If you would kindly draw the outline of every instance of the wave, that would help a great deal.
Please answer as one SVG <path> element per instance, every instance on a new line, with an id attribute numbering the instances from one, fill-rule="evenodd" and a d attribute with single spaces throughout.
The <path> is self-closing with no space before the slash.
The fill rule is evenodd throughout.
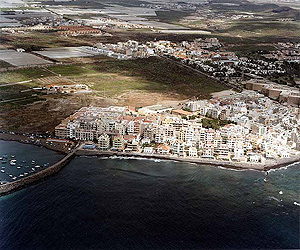
<path id="1" fill-rule="evenodd" d="M 251 168 L 247 169 L 238 169 L 226 167 L 221 166 L 217 166 L 218 169 L 222 169 L 227 170 L 239 172 L 252 171 L 261 172 L 260 170 L 252 169 Z"/>
<path id="2" fill-rule="evenodd" d="M 281 200 L 273 196 L 269 196 L 269 198 L 268 196 L 269 200 L 274 200 L 278 202 L 281 202 Z"/>
<path id="3" fill-rule="evenodd" d="M 300 163 L 300 162 L 295 162 L 291 164 L 289 164 L 289 165 L 278 168 L 271 169 L 267 171 L 269 173 L 282 170 L 286 170 L 290 167 L 299 165 Z"/>
<path id="4" fill-rule="evenodd" d="M 154 158 L 148 157 L 150 158 L 135 156 L 110 156 L 106 158 L 111 159 L 117 159 L 134 160 L 143 160 L 147 161 L 162 162 L 168 162 L 172 161 L 173 162 L 178 162 L 178 161 L 171 159 L 160 159 Z"/>

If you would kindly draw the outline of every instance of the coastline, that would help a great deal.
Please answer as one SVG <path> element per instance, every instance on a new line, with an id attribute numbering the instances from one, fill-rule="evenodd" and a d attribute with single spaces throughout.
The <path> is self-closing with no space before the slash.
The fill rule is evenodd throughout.
<path id="1" fill-rule="evenodd" d="M 229 169 L 242 170 L 253 170 L 263 172 L 267 172 L 270 170 L 288 166 L 295 163 L 300 163 L 300 155 L 296 157 L 280 159 L 265 164 L 257 163 L 247 163 L 202 159 L 200 158 L 178 157 L 167 155 L 151 154 L 147 154 L 135 152 L 129 152 L 103 151 L 87 149 L 82 149 L 82 147 L 78 145 L 70 152 L 67 155 L 65 150 L 56 148 L 45 143 L 46 139 L 43 139 L 43 144 L 40 140 L 41 138 L 34 140 L 35 137 L 31 138 L 25 135 L 0 133 L 0 140 L 9 141 L 17 141 L 21 143 L 30 144 L 38 146 L 44 146 L 45 148 L 66 154 L 63 159 L 49 167 L 39 172 L 33 174 L 24 178 L 1 185 L 0 186 L 0 196 L 6 195 L 38 182 L 58 172 L 74 158 L 77 156 L 117 157 L 127 157 L 161 160 L 174 161 L 206 165 L 214 167 L 221 167 Z M 38 139 L 39 144 L 36 143 Z"/>
<path id="2" fill-rule="evenodd" d="M 80 148 L 76 152 L 76 156 L 93 156 L 108 157 L 112 156 L 123 157 L 137 157 L 149 159 L 155 159 L 185 162 L 199 164 L 204 164 L 217 167 L 220 166 L 226 168 L 232 169 L 245 170 L 268 171 L 272 169 L 276 169 L 290 165 L 299 162 L 300 164 L 300 154 L 295 157 L 285 158 L 269 161 L 266 164 L 256 163 L 234 162 L 230 161 L 212 160 L 197 158 L 193 158 L 185 157 L 187 158 L 173 156 L 169 155 L 151 154 L 147 154 L 135 152 L 130 152 L 104 151 L 85 149 Z M 25 135 L 14 134 L 6 133 L 0 133 L 0 140 L 9 141 L 17 141 L 21 143 L 30 144 L 38 146 L 42 146 L 48 149 L 65 154 L 65 155 L 69 153 L 62 149 L 51 146 L 47 144 L 45 139 L 37 138 L 41 141 L 39 145 L 33 142 L 34 140 L 29 137 Z"/>
<path id="3" fill-rule="evenodd" d="M 25 135 L 16 134 L 4 133 L 0 133 L 0 140 L 7 141 L 14 141 L 22 143 L 27 144 L 38 146 L 41 146 L 46 148 L 63 154 L 67 154 L 68 152 L 60 148 L 53 147 L 46 143 L 46 140 L 43 138 L 38 138 L 35 134 L 34 138 L 30 138 L 29 136 Z M 36 141 L 39 140 L 38 142 Z"/>
<path id="4" fill-rule="evenodd" d="M 76 156 L 89 156 L 110 157 L 114 156 L 119 157 L 132 157 L 150 159 L 177 161 L 191 163 L 207 165 L 217 167 L 222 167 L 230 169 L 245 170 L 268 171 L 272 169 L 276 169 L 293 164 L 294 163 L 300 162 L 300 156 L 293 158 L 280 159 L 271 163 L 264 164 L 256 163 L 248 163 L 234 162 L 215 160 L 211 160 L 196 158 L 188 158 L 178 157 L 166 155 L 152 154 L 148 154 L 133 152 L 129 153 L 123 152 L 103 151 L 84 149 L 80 149 L 75 152 Z"/>

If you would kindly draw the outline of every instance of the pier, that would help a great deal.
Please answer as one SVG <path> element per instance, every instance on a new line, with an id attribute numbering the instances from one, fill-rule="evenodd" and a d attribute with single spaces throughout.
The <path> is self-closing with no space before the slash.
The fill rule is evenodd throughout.
<path id="1" fill-rule="evenodd" d="M 7 183 L 0 186 L 0 196 L 19 190 L 23 188 L 39 181 L 58 172 L 75 157 L 76 154 L 75 154 L 78 149 L 78 147 L 76 147 L 62 159 L 56 163 L 49 167 L 31 175 L 18 180 Z"/>

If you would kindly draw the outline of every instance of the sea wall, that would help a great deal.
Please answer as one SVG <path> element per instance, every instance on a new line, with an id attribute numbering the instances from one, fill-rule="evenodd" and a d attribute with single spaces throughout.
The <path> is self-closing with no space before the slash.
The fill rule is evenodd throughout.
<path id="1" fill-rule="evenodd" d="M 53 165 L 36 173 L 18 180 L 4 184 L 0 186 L 0 195 L 2 195 L 16 191 L 38 181 L 56 173 L 59 171 L 76 156 L 75 155 L 76 150 L 74 150 L 59 161 Z"/>

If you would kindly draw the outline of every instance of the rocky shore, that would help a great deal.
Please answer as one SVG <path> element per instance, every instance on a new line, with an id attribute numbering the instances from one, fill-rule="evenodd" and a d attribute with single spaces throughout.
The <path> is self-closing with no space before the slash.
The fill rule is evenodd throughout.
<path id="1" fill-rule="evenodd" d="M 31 136 L 19 134 L 5 133 L 0 133 L 0 140 L 9 141 L 17 141 L 21 143 L 30 144 L 38 146 L 42 146 L 48 149 L 62 153 L 66 154 L 69 153 L 66 149 L 61 147 L 58 145 L 55 147 L 50 145 L 46 143 L 46 139 L 44 138 L 42 138 L 36 135 L 35 136 Z"/>
<path id="2" fill-rule="evenodd" d="M 109 157 L 113 156 L 120 157 L 138 157 L 151 159 L 166 160 L 171 160 L 191 163 L 202 164 L 214 166 L 218 167 L 220 166 L 225 168 L 238 169 L 244 169 L 262 171 L 267 171 L 271 169 L 274 169 L 289 165 L 300 161 L 300 154 L 298 157 L 283 159 L 278 160 L 269 162 L 265 164 L 257 163 L 248 163 L 234 162 L 215 160 L 211 160 L 195 158 L 188 158 L 178 157 L 166 155 L 150 154 L 137 153 L 133 152 L 129 153 L 123 152 L 103 151 L 83 149 L 76 150 L 76 155 L 81 156 L 90 156 Z"/>

